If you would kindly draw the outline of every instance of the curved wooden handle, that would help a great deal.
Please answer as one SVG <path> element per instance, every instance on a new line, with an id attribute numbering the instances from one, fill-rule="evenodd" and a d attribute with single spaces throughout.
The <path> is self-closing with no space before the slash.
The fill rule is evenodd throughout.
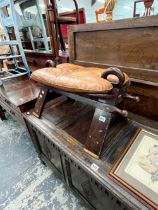
<path id="1" fill-rule="evenodd" d="M 140 97 L 138 96 L 134 96 L 130 94 L 126 93 L 124 93 L 123 96 L 123 98 L 128 99 L 135 100 L 133 101 L 139 102 L 140 101 Z"/>
<path id="2" fill-rule="evenodd" d="M 117 76 L 119 80 L 119 83 L 116 85 L 121 86 L 124 84 L 125 80 L 125 76 L 123 72 L 119 69 L 115 67 L 111 67 L 107 69 L 102 73 L 101 77 L 105 79 L 107 79 L 108 75 L 112 74 L 113 75 Z"/>
<path id="3" fill-rule="evenodd" d="M 45 67 L 55 67 L 55 62 L 54 62 L 51 60 L 47 60 L 45 63 Z"/>

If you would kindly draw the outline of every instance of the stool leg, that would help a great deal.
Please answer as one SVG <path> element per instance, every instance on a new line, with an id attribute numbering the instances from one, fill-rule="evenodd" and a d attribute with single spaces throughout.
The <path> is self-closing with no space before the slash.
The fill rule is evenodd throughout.
<path id="1" fill-rule="evenodd" d="M 1 105 L 0 108 L 0 119 L 2 120 L 6 120 L 5 112 L 2 107 Z"/>
<path id="2" fill-rule="evenodd" d="M 49 89 L 46 87 L 42 87 L 41 89 L 35 105 L 35 107 L 32 113 L 33 115 L 39 118 L 40 118 L 45 104 L 46 103 L 46 99 Z"/>
<path id="3" fill-rule="evenodd" d="M 92 156 L 96 158 L 99 158 L 103 148 L 105 140 L 110 123 L 111 122 L 112 114 L 104 111 L 97 108 L 96 107 L 95 112 L 92 121 L 91 126 L 89 130 L 88 136 L 85 144 L 85 148 L 84 150 Z"/>

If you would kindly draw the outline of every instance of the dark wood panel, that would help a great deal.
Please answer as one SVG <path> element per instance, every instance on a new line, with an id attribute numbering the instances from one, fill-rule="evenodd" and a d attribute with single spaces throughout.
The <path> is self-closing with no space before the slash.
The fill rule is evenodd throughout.
<path id="1" fill-rule="evenodd" d="M 76 46 L 76 60 L 81 60 L 81 61 L 85 60 L 88 62 L 92 62 L 96 63 L 113 65 L 147 69 L 158 69 L 158 55 L 157 51 L 158 43 L 157 44 L 158 36 L 158 27 L 151 27 L 149 28 L 139 28 L 114 30 L 104 31 L 88 32 L 76 33 L 76 40 L 75 38 L 76 43 L 75 48 Z M 84 40 L 83 38 L 84 35 Z"/>
<path id="2" fill-rule="evenodd" d="M 44 164 L 48 164 L 51 168 L 54 167 L 55 167 L 59 174 L 63 177 L 64 177 L 64 174 L 62 164 L 61 155 L 60 151 L 55 145 L 51 139 L 45 137 L 42 133 L 42 132 L 37 131 L 37 128 L 26 122 L 27 127 L 31 137 L 33 143 L 37 153 L 39 157 Z"/>
<path id="3" fill-rule="evenodd" d="M 128 73 L 131 78 L 142 80 L 148 82 L 153 82 L 156 86 L 158 79 L 158 65 L 157 60 L 158 56 L 157 52 L 158 28 L 158 16 L 153 16 L 151 17 L 147 17 L 114 21 L 110 23 L 91 24 L 81 25 L 69 28 L 69 39 L 70 51 L 69 49 L 70 57 L 70 62 L 82 65 L 91 66 L 105 67 L 112 66 L 117 66 L 124 71 Z"/>
<path id="4" fill-rule="evenodd" d="M 157 99 L 158 101 L 158 87 L 156 86 L 149 85 L 145 84 L 138 83 L 136 82 L 132 82 L 131 86 L 128 87 L 128 92 L 130 92 L 132 94 L 137 94 L 143 96 L 149 97 L 155 99 L 155 100 Z"/>
<path id="5" fill-rule="evenodd" d="M 101 186 L 97 181 L 93 179 L 80 167 L 72 161 L 70 161 L 69 168 L 71 176 L 71 187 L 80 193 L 95 209 L 100 210 L 107 210 L 111 209 L 116 210 L 127 210 L 128 208 L 124 206 L 121 202 L 106 189 Z"/>
<path id="6" fill-rule="evenodd" d="M 75 44 L 76 56 L 75 58 L 76 62 L 83 62 L 88 64 L 93 63 L 100 65 L 107 66 L 119 66 L 124 68 L 126 72 L 128 72 L 130 77 L 137 78 L 144 80 L 149 80 L 148 75 L 150 75 L 150 80 L 154 82 L 158 82 L 158 71 L 152 71 L 154 70 L 158 70 L 158 56 L 157 49 L 158 45 L 157 38 L 158 32 L 158 28 L 150 27 L 151 28 L 124 29 L 116 30 L 102 31 L 88 32 L 76 33 L 75 40 Z M 132 72 L 129 71 L 132 69 Z"/>
<path id="7" fill-rule="evenodd" d="M 158 87 L 156 86 L 149 85 L 133 82 L 132 81 L 132 85 L 128 88 L 128 92 L 131 94 L 134 94 L 140 97 L 140 99 L 139 103 L 134 102 L 136 101 L 125 100 L 125 109 L 127 109 L 127 110 L 149 118 L 157 121 L 158 119 L 158 114 L 157 110 L 158 104 Z"/>
<path id="8" fill-rule="evenodd" d="M 134 113 L 138 113 L 138 114 L 149 118 L 153 120 L 158 120 L 158 110 L 157 112 L 158 105 L 158 101 L 157 99 L 153 99 L 153 98 L 140 95 L 136 94 L 140 97 L 140 101 L 139 103 L 133 102 L 131 104 L 131 101 L 125 101 L 124 105 L 127 110 L 132 112 Z"/>

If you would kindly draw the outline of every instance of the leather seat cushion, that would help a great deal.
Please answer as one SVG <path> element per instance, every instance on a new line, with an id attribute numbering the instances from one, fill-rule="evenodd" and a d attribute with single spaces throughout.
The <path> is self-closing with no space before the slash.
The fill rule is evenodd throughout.
<path id="1" fill-rule="evenodd" d="M 66 69 L 58 68 L 45 68 L 37 70 L 32 73 L 32 79 L 33 79 L 45 85 L 49 86 L 66 91 L 70 92 L 87 93 L 106 93 L 110 91 L 113 87 L 111 83 L 95 74 L 90 74 L 89 69 L 87 72 L 84 67 L 80 67 L 77 69 L 73 66 L 72 65 L 73 69 L 72 71 L 70 68 L 68 72 Z"/>
<path id="2" fill-rule="evenodd" d="M 62 69 L 68 72 L 72 72 L 75 71 L 76 73 L 76 69 L 78 72 L 78 70 L 82 71 L 86 71 L 90 74 L 94 74 L 100 77 L 101 77 L 102 73 L 106 70 L 105 69 L 93 67 L 85 67 L 69 63 L 65 63 L 57 65 L 57 69 L 58 68 Z M 107 80 L 114 84 L 118 84 L 119 82 L 119 80 L 117 76 L 113 75 L 108 75 Z M 129 78 L 127 74 L 125 73 L 124 72 L 125 77 L 125 81 L 124 84 L 129 81 Z"/>

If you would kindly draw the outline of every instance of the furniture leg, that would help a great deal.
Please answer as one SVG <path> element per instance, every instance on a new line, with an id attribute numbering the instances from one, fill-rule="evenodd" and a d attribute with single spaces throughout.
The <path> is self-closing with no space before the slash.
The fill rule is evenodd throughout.
<path id="1" fill-rule="evenodd" d="M 107 134 L 108 129 L 111 121 L 112 114 L 104 111 L 97 108 L 96 107 L 95 112 L 92 121 L 91 126 L 89 130 L 88 136 L 85 145 L 85 149 L 84 149 L 87 153 L 96 158 L 99 158 L 100 155 L 104 144 L 105 138 Z"/>
<path id="2" fill-rule="evenodd" d="M 6 120 L 5 112 L 2 107 L 1 105 L 0 108 L 0 119 L 2 120 Z"/>
<path id="3" fill-rule="evenodd" d="M 40 118 L 41 115 L 45 104 L 46 103 L 46 99 L 49 89 L 46 87 L 42 87 L 40 91 L 39 96 L 38 95 L 37 101 L 35 105 L 35 107 L 32 114 L 37 117 Z"/>

